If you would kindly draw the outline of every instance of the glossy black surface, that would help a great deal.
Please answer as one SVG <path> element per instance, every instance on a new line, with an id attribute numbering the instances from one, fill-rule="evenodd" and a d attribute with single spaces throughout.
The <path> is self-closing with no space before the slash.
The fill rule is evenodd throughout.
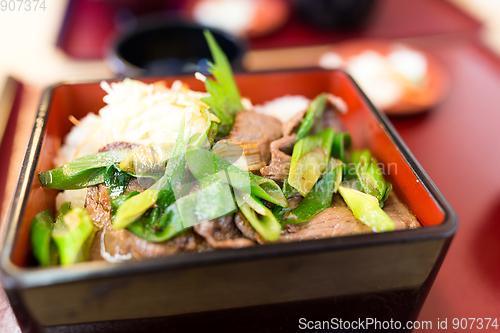
<path id="1" fill-rule="evenodd" d="M 338 30 L 349 30 L 359 28 L 365 24 L 375 9 L 377 0 L 296 0 L 297 4 L 297 11 L 303 20 L 312 25 L 322 28 Z"/>
<path id="2" fill-rule="evenodd" d="M 168 17 L 155 16 L 151 18 L 144 18 L 138 22 L 138 27 L 118 38 L 114 45 L 108 60 L 109 67 L 118 74 L 129 76 L 161 76 L 193 73 L 197 71 L 206 72 L 207 65 L 206 60 L 212 61 L 211 54 L 203 34 L 203 27 L 185 22 L 170 22 Z M 224 33 L 211 29 L 213 35 L 236 71 L 241 70 L 241 61 L 245 48 L 241 41 Z"/>

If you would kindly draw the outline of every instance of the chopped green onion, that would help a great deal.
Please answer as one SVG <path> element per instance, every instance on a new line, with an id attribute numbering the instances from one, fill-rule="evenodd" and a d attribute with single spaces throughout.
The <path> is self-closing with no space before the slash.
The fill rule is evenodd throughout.
<path id="1" fill-rule="evenodd" d="M 43 266 L 47 266 L 56 265 L 58 260 L 58 255 L 57 248 L 53 242 L 51 237 L 54 224 L 52 210 L 46 209 L 37 214 L 32 221 L 30 234 L 33 247 L 33 253 L 38 262 Z"/>
<path id="2" fill-rule="evenodd" d="M 183 197 L 178 199 L 176 202 L 177 207 L 182 218 L 182 222 L 185 228 L 191 227 L 204 221 L 212 220 L 219 217 L 232 213 L 236 211 L 236 207 L 231 189 L 227 183 L 221 180 L 209 181 L 205 186 L 201 186 L 199 190 Z"/>
<path id="3" fill-rule="evenodd" d="M 138 219 L 155 203 L 158 197 L 158 190 L 150 188 L 139 194 L 129 198 L 122 204 L 118 208 L 112 222 L 114 229 L 121 229 L 126 227 L 130 224 Z"/>
<path id="4" fill-rule="evenodd" d="M 52 231 L 52 237 L 60 253 L 60 260 L 62 265 L 68 265 L 73 263 L 87 260 L 90 251 L 90 247 L 92 243 L 96 230 L 88 213 L 86 210 L 80 207 L 75 207 L 65 214 L 60 214 L 61 218 L 57 220 Z"/>
<path id="5" fill-rule="evenodd" d="M 119 197 L 112 198 L 110 199 L 111 207 L 111 212 L 112 216 L 114 216 L 118 207 L 122 205 L 125 201 L 134 196 L 139 194 L 139 192 L 137 191 L 132 191 L 132 192 L 118 196 Z"/>
<path id="6" fill-rule="evenodd" d="M 336 158 L 339 159 L 347 166 L 348 162 L 346 155 L 346 151 L 350 148 L 351 144 L 351 138 L 350 134 L 343 132 L 339 133 L 335 133 L 335 136 L 333 142 L 331 155 Z"/>
<path id="7" fill-rule="evenodd" d="M 322 131 L 321 120 L 326 105 L 327 97 L 327 93 L 322 93 L 315 98 L 310 104 L 305 116 L 298 130 L 297 135 L 297 141 L 298 141 L 306 137 L 315 126 L 315 132 L 318 133 Z"/>
<path id="8" fill-rule="evenodd" d="M 147 212 L 137 221 L 128 226 L 127 229 L 141 237 L 150 241 L 159 242 L 166 241 L 180 232 L 196 224 L 223 216 L 236 211 L 236 206 L 230 189 L 228 185 L 221 181 L 217 181 L 203 187 L 199 190 L 179 199 L 165 208 L 163 205 L 168 204 L 168 194 L 164 202 L 160 196 L 157 203 L 160 207 L 153 208 Z"/>
<path id="9" fill-rule="evenodd" d="M 128 230 L 142 238 L 152 242 L 163 242 L 168 240 L 176 235 L 185 229 L 182 223 L 181 217 L 175 204 L 171 204 L 164 212 L 159 208 L 153 208 L 149 214 L 142 217 L 138 220 L 127 227 Z"/>
<path id="10" fill-rule="evenodd" d="M 268 241 L 275 241 L 280 237 L 281 231 L 281 225 L 271 211 L 265 206 L 261 202 L 258 198 L 247 193 L 235 189 L 234 191 L 238 205 L 238 206 L 245 217 L 252 226 L 262 237 Z"/>
<path id="11" fill-rule="evenodd" d="M 355 217 L 370 227 L 373 231 L 378 232 L 393 231 L 395 228 L 395 222 L 380 208 L 378 200 L 374 196 L 346 187 L 340 186 L 339 191 L 346 203 L 353 213 Z"/>
<path id="12" fill-rule="evenodd" d="M 105 169 L 111 165 L 120 163 L 125 156 L 130 152 L 130 149 L 123 149 L 121 150 L 111 151 L 96 153 L 79 158 L 58 168 L 45 172 L 39 174 L 39 179 L 42 185 L 49 188 L 64 190 L 69 190 L 80 189 L 99 184 L 104 182 Z"/>
<path id="13" fill-rule="evenodd" d="M 196 179 L 208 181 L 211 177 L 212 181 L 219 179 L 228 183 L 233 187 L 245 192 L 250 193 L 255 196 L 286 208 L 288 204 L 279 186 L 272 180 L 252 174 L 233 165 L 220 156 L 206 150 L 193 148 L 187 151 L 187 159 L 190 170 Z"/>
<path id="14" fill-rule="evenodd" d="M 225 140 L 220 140 L 212 147 L 212 152 L 225 159 L 232 164 L 237 166 L 244 170 L 253 171 L 259 170 L 267 164 L 262 161 L 260 147 L 259 143 L 255 142 L 248 143 L 232 142 Z"/>
<path id="15" fill-rule="evenodd" d="M 293 151 L 288 181 L 291 186 L 298 190 L 299 193 L 305 197 L 320 177 L 321 173 L 325 170 L 330 157 L 331 148 L 334 136 L 334 131 L 330 128 L 316 135 L 306 137 L 298 141 L 295 145 Z"/>
<path id="16" fill-rule="evenodd" d="M 121 170 L 128 172 L 134 175 L 159 179 L 164 174 L 167 161 L 170 156 L 172 146 L 165 144 L 155 144 L 151 143 L 151 144 L 141 146 L 132 150 L 126 155 L 124 157 L 119 166 Z"/>
<path id="17" fill-rule="evenodd" d="M 116 167 L 115 165 L 110 165 L 106 170 L 104 176 L 104 182 L 107 188 L 110 197 L 116 197 L 121 195 L 126 189 L 129 183 L 132 176 Z"/>
<path id="18" fill-rule="evenodd" d="M 371 154 L 370 150 L 365 150 L 361 151 L 353 151 L 352 158 L 353 163 L 356 163 L 356 174 L 363 192 L 370 195 L 374 196 L 379 202 L 380 207 L 382 207 L 392 188 L 391 184 L 385 181 L 381 168 L 377 165 L 377 161 Z"/>
<path id="19" fill-rule="evenodd" d="M 298 191 L 289 184 L 287 179 L 283 182 L 283 187 L 282 191 L 284 196 L 287 200 L 298 194 Z M 288 207 L 275 206 L 273 210 L 273 214 L 279 221 L 283 221 L 284 216 L 290 213 L 291 209 L 292 208 Z"/>
<path id="20" fill-rule="evenodd" d="M 64 202 L 61 206 L 57 216 L 56 219 L 56 224 L 64 223 L 63 218 L 72 208 L 72 203 L 70 202 Z"/>
<path id="21" fill-rule="evenodd" d="M 337 163 L 335 167 L 330 171 L 320 180 L 300 203 L 296 208 L 292 210 L 290 215 L 286 216 L 284 223 L 291 223 L 296 224 L 306 222 L 324 210 L 330 207 L 332 202 L 333 194 L 337 192 L 342 180 L 343 163 Z"/>

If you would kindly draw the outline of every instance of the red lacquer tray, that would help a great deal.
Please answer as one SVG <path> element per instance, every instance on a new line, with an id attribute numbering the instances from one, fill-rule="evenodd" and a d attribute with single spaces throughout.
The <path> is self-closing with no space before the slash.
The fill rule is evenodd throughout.
<path id="1" fill-rule="evenodd" d="M 169 257 L 115 264 L 104 262 L 86 262 L 69 267 L 37 268 L 28 266 L 29 245 L 28 238 L 31 219 L 40 210 L 54 205 L 54 192 L 41 187 L 36 175 L 50 168 L 52 159 L 62 138 L 70 129 L 69 114 L 79 118 L 102 107 L 104 93 L 97 82 L 80 84 L 61 84 L 48 89 L 43 97 L 23 165 L 20 178 L 8 219 L 9 227 L 2 253 L 1 266 L 4 286 L 22 326 L 46 326 L 118 321 L 139 327 L 162 325 L 167 321 L 171 328 L 182 327 L 183 332 L 199 331 L 206 325 L 217 325 L 220 332 L 236 330 L 234 326 L 219 327 L 217 323 L 228 317 L 237 318 L 241 329 L 260 324 L 272 332 L 284 327 L 295 328 L 300 316 L 325 316 L 333 310 L 339 317 L 355 319 L 372 316 L 403 321 L 416 318 L 440 266 L 458 223 L 454 212 L 395 132 L 385 116 L 376 111 L 349 77 L 341 71 L 299 71 L 287 72 L 237 75 L 237 81 L 243 95 L 258 103 L 286 94 L 301 94 L 311 98 L 324 90 L 343 97 L 350 111 L 340 119 L 352 136 L 354 146 L 370 148 L 381 163 L 396 166 L 389 178 L 402 201 L 407 204 L 425 227 L 420 229 L 261 246 L 254 248 L 183 254 Z M 194 89 L 203 90 L 203 85 L 192 77 L 182 77 Z M 274 315 L 287 316 L 287 322 L 276 321 Z M 383 301 L 386 307 L 376 307 Z M 312 278 L 314 282 L 303 284 Z M 153 286 L 161 286 L 161 292 Z"/>

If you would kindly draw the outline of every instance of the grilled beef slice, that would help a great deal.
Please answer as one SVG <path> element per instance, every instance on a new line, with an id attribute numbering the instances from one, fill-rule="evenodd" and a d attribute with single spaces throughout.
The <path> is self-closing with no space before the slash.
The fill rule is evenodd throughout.
<path id="1" fill-rule="evenodd" d="M 284 180 L 288 178 L 291 163 L 293 147 L 296 141 L 296 134 L 292 134 L 291 136 L 286 136 L 274 141 L 270 143 L 271 157 L 271 163 L 267 166 L 262 167 L 260 171 L 263 176 L 272 180 L 280 182 L 284 182 Z"/>
<path id="2" fill-rule="evenodd" d="M 213 220 L 203 222 L 194 226 L 193 228 L 196 233 L 204 238 L 211 247 L 220 249 L 225 248 L 240 248 L 254 246 L 255 242 L 247 238 L 243 237 L 239 229 L 235 225 L 233 218 L 233 213 Z"/>
<path id="3" fill-rule="evenodd" d="M 298 113 L 294 116 L 282 126 L 283 137 L 270 143 L 271 161 L 269 165 L 265 166 L 260 169 L 262 176 L 280 182 L 284 182 L 284 180 L 288 178 L 291 161 L 291 156 L 293 151 L 293 147 L 296 141 L 296 135 L 306 111 Z"/>
<path id="4" fill-rule="evenodd" d="M 267 164 L 269 161 L 271 156 L 270 151 L 270 143 L 282 136 L 282 123 L 276 118 L 251 111 L 239 111 L 235 119 L 235 123 L 229 135 L 228 139 L 234 142 L 251 143 L 255 142 L 259 144 L 261 160 Z"/>
<path id="5" fill-rule="evenodd" d="M 95 225 L 101 228 L 97 233 L 92 247 L 91 256 L 91 260 L 96 260 L 113 258 L 117 259 L 122 258 L 133 258 L 138 259 L 155 257 L 169 255 L 185 251 L 194 251 L 203 248 L 203 241 L 191 231 L 186 231 L 181 233 L 168 241 L 159 243 L 150 242 L 137 236 L 126 229 L 115 230 L 111 223 L 111 209 L 110 200 L 106 186 L 102 184 L 88 188 L 85 207 L 89 213 Z"/>
<path id="6" fill-rule="evenodd" d="M 296 114 L 282 126 L 283 137 L 270 143 L 271 159 L 270 164 L 261 168 L 260 171 L 263 176 L 281 183 L 288 178 L 293 149 L 296 139 L 296 134 L 307 111 L 305 110 Z M 347 107 L 345 103 L 342 99 L 331 94 L 328 94 L 326 108 L 323 114 L 322 121 L 322 125 L 326 128 L 331 127 L 338 131 L 342 131 L 342 126 L 336 112 L 346 113 Z"/>
<path id="7" fill-rule="evenodd" d="M 320 213 L 307 222 L 295 225 L 291 224 L 287 225 L 282 231 L 281 237 L 276 242 L 289 242 L 316 239 L 335 237 L 360 234 L 365 233 L 373 233 L 372 229 L 360 221 L 356 219 L 340 195 L 335 193 L 331 207 Z M 397 197 L 395 194 L 391 194 L 384 205 L 384 210 L 395 223 L 395 230 L 420 228 L 421 226 L 417 219 Z M 235 223 L 245 236 L 256 241 L 261 244 L 267 243 L 253 228 L 241 213 L 237 213 Z"/>
<path id="8" fill-rule="evenodd" d="M 96 235 L 92 247 L 91 256 L 90 260 L 116 260 L 133 258 L 137 259 L 155 257 L 169 255 L 185 251 L 193 251 L 206 249 L 206 244 L 204 240 L 190 230 L 181 233 L 168 241 L 159 243 L 150 242 L 137 236 L 126 229 L 114 229 L 111 222 L 111 206 L 110 199 L 107 188 L 104 184 L 100 184 L 88 188 L 85 203 L 85 207 L 94 223 L 99 230 Z M 147 180 L 141 179 L 133 178 L 128 185 L 125 193 L 129 193 L 133 191 L 143 192 L 149 185 Z M 137 147 L 139 145 L 121 142 L 117 142 L 104 146 L 98 151 L 106 151 Z"/>

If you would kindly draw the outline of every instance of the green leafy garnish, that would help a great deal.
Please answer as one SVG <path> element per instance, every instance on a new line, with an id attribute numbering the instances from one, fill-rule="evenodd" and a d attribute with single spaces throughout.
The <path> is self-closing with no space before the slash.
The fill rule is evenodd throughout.
<path id="1" fill-rule="evenodd" d="M 215 77 L 216 81 L 209 79 L 205 80 L 205 87 L 210 96 L 202 98 L 202 101 L 209 105 L 211 110 L 220 120 L 218 131 L 218 136 L 222 137 L 228 134 L 234 123 L 234 119 L 238 111 L 243 110 L 243 106 L 241 103 L 241 97 L 238 88 L 234 79 L 230 64 L 226 56 L 209 30 L 204 30 L 204 34 L 208 44 L 214 60 L 209 71 Z"/>
<path id="2" fill-rule="evenodd" d="M 110 165 L 106 170 L 104 174 L 104 181 L 109 193 L 110 197 L 116 197 L 121 195 L 126 189 L 129 183 L 132 176 L 116 167 L 115 165 Z"/>

